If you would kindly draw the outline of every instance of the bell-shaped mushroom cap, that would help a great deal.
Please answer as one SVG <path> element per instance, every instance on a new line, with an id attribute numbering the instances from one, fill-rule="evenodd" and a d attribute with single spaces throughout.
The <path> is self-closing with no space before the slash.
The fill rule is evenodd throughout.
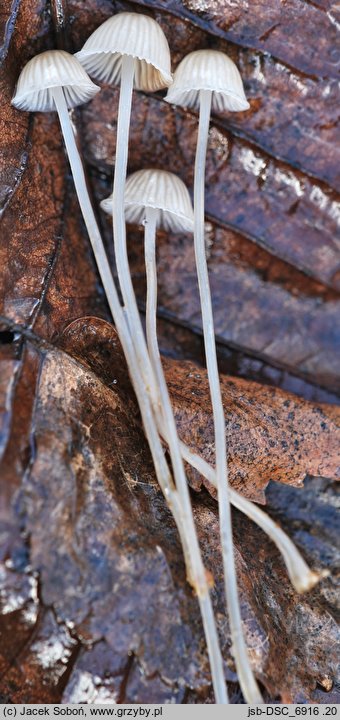
<path id="1" fill-rule="evenodd" d="M 38 55 L 31 59 L 23 69 L 18 80 L 15 94 L 11 102 L 17 109 L 28 111 L 52 111 L 56 109 L 51 89 L 55 87 L 63 87 L 66 103 L 69 108 L 74 107 L 90 100 L 100 89 L 91 80 L 77 59 L 69 53 L 59 50 L 49 50 Z"/>
<path id="2" fill-rule="evenodd" d="M 189 107 L 198 107 L 200 90 L 212 90 L 212 108 L 217 111 L 244 111 L 250 107 L 245 95 L 240 74 L 234 62 L 225 54 L 219 51 L 211 50 L 198 50 L 187 55 L 180 63 L 175 71 L 173 84 L 169 89 L 165 99 L 170 103 L 177 105 Z"/>
<path id="3" fill-rule="evenodd" d="M 125 207 L 125 215 L 127 222 L 135 224 L 142 224 L 145 216 L 145 209 L 149 207 L 158 210 L 156 223 L 157 227 L 161 227 L 172 232 L 182 231 L 187 232 L 193 232 L 193 225 L 194 221 L 193 210 L 188 190 L 182 180 L 172 173 L 165 171 L 153 169 L 147 169 L 138 171 L 129 176 L 126 182 L 124 203 Z M 100 203 L 101 207 L 112 215 L 112 195 Z"/>
<path id="4" fill-rule="evenodd" d="M 120 79 L 122 55 L 130 55 L 136 59 L 135 68 L 134 84 L 137 89 L 152 92 L 170 85 L 172 81 L 169 47 L 165 36 L 161 28 L 155 20 L 143 14 L 123 12 L 108 19 L 93 33 L 76 56 L 88 72 L 96 79 L 107 83 L 118 84 Z"/>

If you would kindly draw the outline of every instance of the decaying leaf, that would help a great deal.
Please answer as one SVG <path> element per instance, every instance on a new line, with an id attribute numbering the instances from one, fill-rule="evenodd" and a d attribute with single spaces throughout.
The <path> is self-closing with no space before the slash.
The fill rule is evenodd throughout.
<path id="1" fill-rule="evenodd" d="M 228 463 L 231 481 L 238 491 L 259 502 L 264 498 L 258 491 L 259 486 L 264 489 L 270 479 L 295 485 L 301 484 L 307 474 L 340 477 L 339 453 L 340 433 L 340 412 L 332 406 L 317 406 L 309 404 L 296 397 L 273 388 L 265 388 L 257 384 L 234 378 L 222 378 L 221 384 L 225 410 L 228 441 Z M 201 454 L 213 465 L 214 459 L 213 422 L 209 399 L 209 388 L 205 371 L 192 364 L 167 363 L 167 377 L 181 439 Z"/>
<path id="2" fill-rule="evenodd" d="M 231 142 L 227 131 L 213 121 L 210 131 L 210 140 L 207 159 L 206 182 L 206 212 L 209 219 L 218 225 L 240 231 L 283 259 L 331 287 L 334 269 L 338 269 L 339 251 L 334 236 L 338 228 L 337 194 L 330 192 L 322 203 L 322 188 L 305 176 L 291 170 L 281 162 L 267 158 L 259 150 L 255 151 L 245 142 L 234 138 Z M 130 154 L 130 164 L 131 170 L 156 164 L 160 168 L 164 167 L 167 158 L 171 157 L 171 170 L 178 173 L 190 187 L 193 183 L 193 170 L 197 132 L 197 116 L 191 112 L 170 106 L 158 98 L 142 97 L 134 103 L 133 122 L 132 126 L 136 142 Z M 117 108 L 118 90 L 109 88 L 98 94 L 91 105 L 85 109 L 87 129 L 89 160 L 103 169 L 113 164 L 115 135 L 112 125 L 113 108 Z M 146 149 L 143 144 L 144 132 L 151 136 Z M 160 117 L 156 131 L 151 131 L 155 126 L 155 117 Z M 282 198 L 278 212 L 277 195 Z"/>
<path id="3" fill-rule="evenodd" d="M 197 602 L 186 580 L 177 531 L 153 475 L 149 453 L 143 436 L 133 395 L 129 394 L 114 338 L 108 339 L 107 323 L 81 320 L 65 333 L 63 344 L 79 335 L 78 356 L 85 348 L 84 325 L 88 323 L 89 351 L 85 354 L 86 364 L 59 349 L 33 339 L 25 341 L 25 349 L 16 367 L 17 381 L 9 403 L 9 413 L 13 412 L 25 378 L 32 374 L 36 377 L 35 398 L 31 397 L 31 417 L 20 443 L 30 445 L 30 459 L 20 485 L 9 485 L 7 511 L 10 504 L 13 530 L 4 553 L 2 569 L 2 621 L 7 629 L 2 640 L 3 667 L 2 692 L 16 702 L 97 701 L 107 699 L 139 703 L 148 691 L 150 700 L 185 702 L 190 688 L 204 703 L 210 683 Z M 293 593 L 277 550 L 268 543 L 264 535 L 239 513 L 234 513 L 237 562 L 245 629 L 256 673 L 271 696 L 282 695 L 283 701 L 312 698 L 316 683 L 334 675 L 333 656 L 328 643 L 335 631 L 331 605 L 331 580 L 322 583 L 329 591 L 318 589 L 304 599 Z M 235 680 L 235 671 L 229 645 L 228 627 L 223 608 L 223 587 L 216 502 L 203 492 L 193 495 L 194 511 L 205 561 L 215 580 L 214 597 L 229 681 Z M 7 439 L 6 467 L 10 476 L 17 457 L 11 430 Z M 103 338 L 90 353 L 95 332 L 98 337 L 103 326 Z M 12 360 L 4 355 L 1 366 L 12 369 Z"/>
<path id="4" fill-rule="evenodd" d="M 274 480 L 300 486 L 307 475 L 322 476 L 333 478 L 340 478 L 340 411 L 334 406 L 312 404 L 279 390 L 236 378 L 224 377 L 222 383 L 223 400 L 226 414 L 226 429 L 228 441 L 228 464 L 231 483 L 235 489 L 249 498 L 258 502 L 264 502 L 264 491 L 269 481 Z M 214 432 L 209 390 L 206 371 L 191 363 L 166 360 L 165 371 L 180 437 L 187 445 L 201 454 L 207 462 L 214 465 Z M 63 333 L 61 342 L 65 349 L 95 371 L 100 370 L 109 385 L 115 384 L 126 392 L 129 388 L 127 384 L 126 370 L 119 342 L 113 329 L 106 321 L 86 318 L 73 322 Z M 196 491 L 200 487 L 202 479 L 196 472 L 188 468 L 189 476 Z"/>
<path id="5" fill-rule="evenodd" d="M 293 538 L 313 568 L 329 568 L 333 574 L 305 598 L 293 593 L 281 557 L 263 533 L 240 513 L 232 511 L 243 622 L 251 658 L 267 702 L 335 702 L 336 630 L 335 622 L 336 490 L 332 479 L 310 478 L 299 489 L 305 474 L 337 476 L 339 365 L 339 177 L 336 30 L 338 11 L 334 2 L 293 0 L 279 9 L 261 1 L 242 8 L 230 3 L 183 1 L 68 0 L 62 3 L 44 0 L 3 1 L 0 21 L 1 103 L 0 138 L 0 455 L 1 459 L 0 534 L 0 694 L 3 702 L 214 702 L 197 602 L 187 582 L 177 531 L 158 487 L 119 344 L 112 326 L 75 196 L 56 116 L 19 113 L 9 104 L 20 69 L 37 52 L 57 46 L 76 52 L 94 29 L 113 12 L 129 9 L 148 12 L 160 22 L 170 42 L 175 66 L 187 51 L 211 46 L 228 52 L 240 67 L 251 106 L 246 114 L 213 118 L 208 147 L 206 233 L 221 369 L 236 377 L 223 379 L 232 484 L 247 496 L 262 502 L 270 479 L 266 507 Z M 164 361 L 183 438 L 213 462 L 212 437 L 191 237 L 158 234 L 160 330 L 162 348 L 178 362 Z M 164 104 L 161 95 L 134 94 L 130 149 L 130 171 L 151 165 L 176 172 L 192 187 L 197 116 Z M 110 192 L 116 133 L 117 89 L 105 87 L 92 104 L 72 112 L 78 141 L 85 154 L 89 184 L 97 202 Z M 198 477 L 191 473 L 192 499 L 206 566 L 215 577 L 213 595 L 231 697 L 241 703 L 225 614 L 216 502 Z M 145 300 L 145 282 L 140 231 L 130 229 L 130 255 L 141 308 Z M 98 213 L 112 260 L 111 225 Z M 314 401 L 309 404 L 276 388 L 289 389 Z"/>

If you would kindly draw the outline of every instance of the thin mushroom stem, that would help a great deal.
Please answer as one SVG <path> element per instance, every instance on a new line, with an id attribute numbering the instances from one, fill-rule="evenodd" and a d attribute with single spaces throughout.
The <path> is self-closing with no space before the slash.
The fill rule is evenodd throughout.
<path id="1" fill-rule="evenodd" d="M 327 571 L 319 573 L 310 569 L 294 544 L 285 532 L 264 512 L 253 503 L 229 487 L 229 496 L 231 504 L 245 514 L 260 527 L 271 539 L 276 545 L 282 556 L 286 566 L 289 577 L 295 590 L 300 593 L 308 591 L 324 577 Z M 156 375 L 158 374 L 161 361 L 157 337 L 156 315 L 157 305 L 157 278 L 155 244 L 156 230 L 156 220 L 157 212 L 149 208 L 146 212 L 145 239 L 145 258 L 147 278 L 146 323 L 147 342 L 150 358 Z M 211 466 L 200 456 L 180 441 L 181 454 L 184 460 L 194 467 L 215 487 L 217 486 L 215 469 Z M 166 434 L 163 426 L 160 431 L 166 441 Z"/>
<path id="2" fill-rule="evenodd" d="M 311 589 L 324 577 L 328 576 L 328 571 L 317 572 L 310 569 L 292 541 L 276 522 L 255 504 L 244 497 L 230 487 L 229 488 L 229 496 L 231 504 L 238 509 L 258 525 L 271 539 L 276 545 L 282 556 L 286 566 L 289 577 L 294 588 L 299 593 L 304 593 Z M 183 459 L 193 467 L 215 487 L 217 487 L 216 474 L 215 469 L 199 455 L 191 450 L 187 445 L 181 442 L 180 445 Z"/>
<path id="3" fill-rule="evenodd" d="M 89 236 L 99 272 L 110 308 L 123 348 L 140 409 L 158 480 L 162 490 L 174 515 L 177 524 L 181 529 L 181 510 L 178 495 L 165 459 L 151 406 L 147 395 L 144 391 L 144 385 L 136 358 L 132 341 L 118 296 L 97 223 L 87 189 L 83 166 L 78 150 L 68 112 L 62 87 L 54 87 L 53 92 L 54 100 L 58 114 L 75 186 L 81 210 Z"/>
<path id="4" fill-rule="evenodd" d="M 205 166 L 212 96 L 211 90 L 200 90 L 199 126 L 195 164 L 194 189 L 194 238 L 196 265 L 200 296 L 206 361 L 213 411 L 215 438 L 216 470 L 221 541 L 224 571 L 225 590 L 229 615 L 232 642 L 238 676 L 243 693 L 248 703 L 262 703 L 262 698 L 251 667 L 243 634 L 234 557 L 231 516 L 228 488 L 227 450 L 226 446 L 225 419 L 220 387 L 216 351 L 212 306 L 206 257 L 204 229 Z"/>
<path id="5" fill-rule="evenodd" d="M 157 421 L 159 422 L 162 411 L 158 388 L 148 353 L 132 284 L 127 253 L 124 207 L 124 197 L 127 166 L 129 133 L 134 73 L 134 59 L 130 56 L 122 56 L 121 85 L 118 114 L 115 171 L 113 189 L 113 233 L 117 271 L 130 330 L 138 363 L 144 378 L 146 388 L 150 395 Z M 178 446 L 172 442 L 172 435 L 170 435 L 169 446 L 177 488 L 181 501 L 183 534 L 187 540 L 184 548 L 188 565 L 188 577 L 194 581 L 201 609 L 211 668 L 213 684 L 217 702 L 225 705 L 228 701 L 223 671 L 223 665 L 204 566 L 202 561 L 193 519 L 189 493 L 185 473 L 181 474 L 178 469 L 182 461 Z M 164 409 L 168 420 L 172 414 L 170 402 Z"/>
<path id="6" fill-rule="evenodd" d="M 284 531 L 264 512 L 254 504 L 229 487 L 229 497 L 231 503 L 259 526 L 271 539 L 276 545 L 282 556 L 286 566 L 288 574 L 293 586 L 297 592 L 302 593 L 312 588 L 326 574 L 312 571 L 308 566 L 294 544 Z M 146 329 L 148 349 L 153 367 L 158 377 L 161 363 L 157 338 L 156 316 L 157 302 L 157 277 L 155 251 L 156 217 L 157 211 L 148 208 L 146 212 L 145 237 L 145 258 L 147 278 Z M 198 470 L 213 486 L 217 488 L 216 474 L 215 469 L 200 456 L 180 441 L 180 448 L 183 459 Z M 167 435 L 164 423 L 160 426 L 161 433 L 166 441 Z"/>
<path id="7" fill-rule="evenodd" d="M 157 291 L 158 293 L 157 282 L 156 251 L 156 229 L 157 211 L 152 208 L 148 207 L 145 212 L 144 235 L 145 263 L 147 284 L 146 307 L 146 328 L 147 346 L 151 362 L 156 376 L 163 376 L 162 367 L 160 372 L 159 366 L 161 362 L 157 338 Z"/>
<path id="8" fill-rule="evenodd" d="M 144 427 L 150 448 L 157 478 L 160 486 L 175 520 L 181 540 L 185 558 L 189 555 L 187 533 L 183 520 L 182 503 L 175 486 L 165 459 L 149 397 L 145 390 L 144 381 L 138 363 L 124 310 L 121 306 L 105 251 L 103 243 L 88 193 L 82 162 L 77 147 L 62 88 L 55 87 L 53 91 L 54 99 L 60 122 L 77 194 L 83 216 L 87 229 L 98 268 L 110 308 L 122 345 L 128 366 L 130 375 L 142 416 Z M 213 615 L 210 622 L 214 623 Z"/>
<path id="9" fill-rule="evenodd" d="M 195 588 L 198 596 L 208 647 L 215 693 L 217 702 L 224 704 L 228 702 L 226 687 L 224 679 L 221 659 L 207 579 L 201 556 L 193 517 L 189 491 L 179 444 L 179 439 L 160 357 L 157 339 L 156 317 L 157 299 L 157 277 L 155 243 L 156 233 L 157 210 L 148 206 L 145 211 L 145 258 L 147 285 L 146 318 L 146 328 L 148 348 L 152 366 L 158 382 L 160 394 L 166 439 L 170 449 L 177 489 L 181 497 L 183 513 L 183 519 L 187 532 L 190 554 L 188 563 L 192 576 L 191 581 Z"/>
<path id="10" fill-rule="evenodd" d="M 53 93 L 73 176 L 78 198 L 104 288 L 128 364 L 130 374 L 141 412 L 144 426 L 152 455 L 158 481 L 176 521 L 186 559 L 190 558 L 192 551 L 190 540 L 183 518 L 182 498 L 173 483 L 164 455 L 151 406 L 136 356 L 130 332 L 126 320 L 126 311 L 121 307 L 89 196 L 87 190 L 83 167 L 77 147 L 62 88 L 54 88 Z M 209 594 L 199 599 L 207 640 L 216 697 L 219 703 L 227 703 L 222 660 L 210 597 Z"/>
<path id="11" fill-rule="evenodd" d="M 121 70 L 121 85 L 118 111 L 115 167 L 112 200 L 113 228 L 114 245 L 117 271 L 120 286 L 137 358 L 149 392 L 152 398 L 155 414 L 160 413 L 160 404 L 157 390 L 157 386 L 148 355 L 142 326 L 132 283 L 127 252 L 125 217 L 124 210 L 124 197 L 127 167 L 129 132 L 135 64 L 134 57 L 123 54 Z"/>

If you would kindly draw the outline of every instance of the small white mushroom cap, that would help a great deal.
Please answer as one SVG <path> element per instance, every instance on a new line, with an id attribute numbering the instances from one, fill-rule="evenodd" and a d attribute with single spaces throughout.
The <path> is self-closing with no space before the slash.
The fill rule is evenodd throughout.
<path id="1" fill-rule="evenodd" d="M 96 79 L 107 83 L 118 84 L 120 80 L 122 56 L 129 55 L 135 58 L 135 69 L 134 84 L 137 89 L 152 92 L 168 86 L 172 83 L 170 52 L 167 40 L 159 24 L 150 17 L 142 14 L 123 12 L 108 19 L 93 33 L 76 56 L 88 72 Z"/>
<path id="2" fill-rule="evenodd" d="M 177 105 L 189 107 L 199 107 L 199 90 L 212 90 L 212 109 L 220 112 L 229 111 L 244 111 L 250 107 L 245 95 L 240 74 L 235 64 L 227 55 L 222 52 L 208 49 L 195 51 L 187 55 L 180 63 L 175 71 L 173 85 L 169 88 L 166 98 L 167 102 Z"/>
<path id="3" fill-rule="evenodd" d="M 153 169 L 146 169 L 135 172 L 126 180 L 124 201 L 126 222 L 141 225 L 145 217 L 145 209 L 149 207 L 158 210 L 156 225 L 172 232 L 193 232 L 194 222 L 193 210 L 188 190 L 182 180 L 172 173 L 165 171 Z M 112 195 L 100 203 L 101 208 L 112 215 Z"/>
<path id="4" fill-rule="evenodd" d="M 28 111 L 54 111 L 56 108 L 51 90 L 55 87 L 63 87 L 66 103 L 69 109 L 90 100 L 101 89 L 93 83 L 78 60 L 73 55 L 61 50 L 49 50 L 38 55 L 31 59 L 23 69 L 18 80 L 15 94 L 11 102 L 17 109 Z"/>

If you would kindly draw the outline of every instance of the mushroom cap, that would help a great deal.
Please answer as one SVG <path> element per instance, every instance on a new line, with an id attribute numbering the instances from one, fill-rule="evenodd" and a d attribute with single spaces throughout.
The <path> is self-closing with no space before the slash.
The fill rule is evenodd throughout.
<path id="1" fill-rule="evenodd" d="M 245 95 L 240 74 L 235 64 L 227 55 L 222 52 L 208 49 L 195 51 L 187 55 L 180 63 L 175 71 L 173 85 L 169 88 L 166 98 L 167 102 L 188 107 L 199 107 L 199 90 L 212 90 L 212 109 L 218 111 L 244 111 L 250 107 Z"/>
<path id="2" fill-rule="evenodd" d="M 52 111 L 56 109 L 51 89 L 55 87 L 63 87 L 66 103 L 69 108 L 74 107 L 91 99 L 100 89 L 91 80 L 79 62 L 73 55 L 61 50 L 49 50 L 38 55 L 31 59 L 22 70 L 18 80 L 15 94 L 11 102 L 17 109 L 28 111 Z"/>
<path id="3" fill-rule="evenodd" d="M 135 224 L 142 224 L 146 208 L 153 208 L 158 210 L 156 222 L 157 227 L 162 227 L 166 230 L 174 232 L 183 231 L 192 233 L 194 220 L 193 210 L 188 190 L 182 180 L 172 173 L 155 169 L 142 169 L 129 176 L 126 182 L 124 202 L 126 221 Z M 112 195 L 100 203 L 101 207 L 107 212 L 112 214 Z"/>
<path id="4" fill-rule="evenodd" d="M 152 92 L 170 85 L 172 81 L 170 55 L 170 51 L 167 40 L 159 24 L 149 16 L 137 13 L 122 12 L 110 18 L 94 31 L 76 56 L 88 72 L 96 79 L 107 83 L 118 84 L 120 79 L 122 58 L 123 55 L 129 55 L 135 58 L 135 69 L 134 84 L 137 89 Z"/>

